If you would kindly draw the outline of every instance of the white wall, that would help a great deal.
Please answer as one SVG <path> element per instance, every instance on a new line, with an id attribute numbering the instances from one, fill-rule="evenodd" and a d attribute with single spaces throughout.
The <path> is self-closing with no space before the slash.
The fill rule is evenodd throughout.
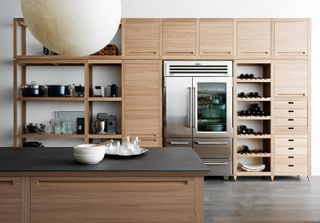
<path id="1" fill-rule="evenodd" d="M 265 0 L 263 1 L 255 0 L 161 0 L 122 0 L 123 12 L 123 17 L 199 17 L 222 18 L 250 18 L 254 17 L 275 18 L 277 17 L 282 18 L 286 17 L 290 18 L 299 17 L 303 17 L 312 18 L 312 80 L 312 95 L 313 99 L 312 108 L 313 137 L 312 144 L 313 154 L 312 171 L 313 175 L 320 175 L 320 162 L 317 161 L 320 157 L 320 138 L 317 134 L 320 130 L 318 124 L 320 124 L 320 117 L 316 114 L 320 114 L 320 110 L 318 98 L 320 94 L 320 89 L 318 85 L 320 82 L 320 68 L 317 61 L 320 61 L 320 17 L 318 0 Z M 11 146 L 12 112 L 11 92 L 12 82 L 12 67 L 11 63 L 12 55 L 12 18 L 21 16 L 19 5 L 19 0 L 1 0 L 0 19 L 0 97 L 0 140 L 1 146 Z"/>

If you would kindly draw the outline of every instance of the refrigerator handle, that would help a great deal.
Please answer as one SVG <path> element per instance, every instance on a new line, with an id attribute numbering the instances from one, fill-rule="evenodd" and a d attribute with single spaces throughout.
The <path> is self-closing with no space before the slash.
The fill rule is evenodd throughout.
<path id="1" fill-rule="evenodd" d="M 195 98 L 195 87 L 192 87 L 192 119 L 191 117 L 192 123 L 192 128 L 195 128 L 196 123 L 194 122 L 196 122 L 195 119 L 195 113 L 196 115 L 195 106 L 196 101 Z"/>
<path id="2" fill-rule="evenodd" d="M 166 97 L 166 91 L 167 89 L 164 81 L 163 94 L 163 100 L 164 98 L 163 103 L 163 124 L 165 128 L 166 126 L 166 106 L 167 102 L 166 99 L 167 95 Z"/>
<path id="3" fill-rule="evenodd" d="M 192 88 L 190 87 L 188 87 L 188 99 L 187 114 L 187 127 L 191 128 L 189 127 L 191 127 L 192 119 Z"/>

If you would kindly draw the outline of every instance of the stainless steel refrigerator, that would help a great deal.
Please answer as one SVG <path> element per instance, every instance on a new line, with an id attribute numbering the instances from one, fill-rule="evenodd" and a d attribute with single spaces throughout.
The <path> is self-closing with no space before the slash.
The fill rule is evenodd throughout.
<path id="1" fill-rule="evenodd" d="M 233 130 L 232 125 L 232 61 L 164 61 L 164 138 L 166 147 L 188 146 L 192 147 L 204 161 L 211 170 L 209 175 L 223 176 L 227 177 L 232 175 L 232 134 Z"/>

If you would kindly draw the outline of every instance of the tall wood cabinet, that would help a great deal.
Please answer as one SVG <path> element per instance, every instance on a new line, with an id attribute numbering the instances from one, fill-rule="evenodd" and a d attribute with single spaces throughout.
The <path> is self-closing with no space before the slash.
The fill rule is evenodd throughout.
<path id="1" fill-rule="evenodd" d="M 309 72 L 309 60 L 278 60 L 274 62 L 274 93 L 275 97 L 274 102 L 274 131 L 275 169 L 275 175 L 310 175 L 310 142 L 310 109 L 309 86 L 310 81 Z"/>
<path id="2" fill-rule="evenodd" d="M 125 135 L 132 136 L 139 136 L 142 141 L 142 145 L 148 147 L 153 147 L 162 146 L 162 62 L 158 60 L 126 60 L 123 65 L 123 98 L 124 102 L 123 109 L 123 131 Z"/>

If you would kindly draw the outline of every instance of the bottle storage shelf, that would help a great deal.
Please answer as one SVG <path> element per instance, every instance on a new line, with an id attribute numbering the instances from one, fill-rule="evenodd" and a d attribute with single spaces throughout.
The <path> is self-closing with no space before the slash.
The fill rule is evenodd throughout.
<path id="1" fill-rule="evenodd" d="M 271 157 L 271 153 L 252 153 L 254 154 L 250 153 L 245 153 L 241 154 L 239 153 L 238 152 L 237 157 L 241 157 L 239 158 L 243 157 L 254 158 L 267 157 Z"/>
<path id="2" fill-rule="evenodd" d="M 237 135 L 237 138 L 242 139 L 270 139 L 271 137 L 271 135 L 267 134 L 263 135 Z"/>
<path id="3" fill-rule="evenodd" d="M 237 82 L 240 83 L 271 83 L 271 79 L 262 79 L 248 80 L 237 79 Z"/>
<path id="4" fill-rule="evenodd" d="M 259 98 L 237 98 L 237 101 L 240 102 L 251 102 L 266 101 L 271 101 L 271 97 L 263 97 Z"/>
<path id="5" fill-rule="evenodd" d="M 254 120 L 271 120 L 271 116 L 238 116 L 237 119 L 240 120 L 249 120 L 247 121 Z"/>

